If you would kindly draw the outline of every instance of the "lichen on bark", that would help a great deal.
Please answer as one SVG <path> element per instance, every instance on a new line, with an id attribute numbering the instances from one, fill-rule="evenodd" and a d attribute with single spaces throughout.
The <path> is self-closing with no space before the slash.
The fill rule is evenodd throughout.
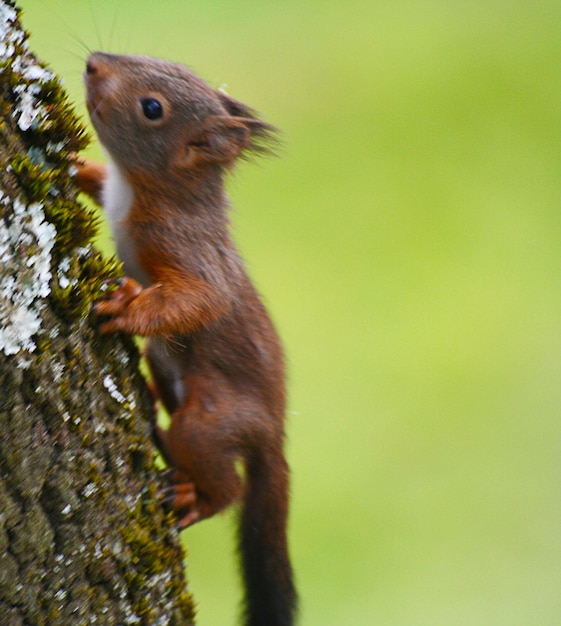
<path id="1" fill-rule="evenodd" d="M 19 20 L 20 12 L 11 1 L 0 0 L 0 331 L 0 603 L 1 622 L 12 625 L 106 624 L 181 625 L 193 624 L 192 602 L 185 585 L 181 547 L 170 516 L 163 510 L 158 497 L 159 479 L 150 437 L 152 410 L 138 366 L 139 358 L 132 339 L 116 335 L 101 337 L 90 306 L 101 296 L 106 281 L 118 275 L 119 263 L 103 258 L 92 244 L 97 219 L 77 201 L 71 174 L 72 155 L 83 148 L 88 140 L 68 101 L 59 79 L 32 54 Z"/>

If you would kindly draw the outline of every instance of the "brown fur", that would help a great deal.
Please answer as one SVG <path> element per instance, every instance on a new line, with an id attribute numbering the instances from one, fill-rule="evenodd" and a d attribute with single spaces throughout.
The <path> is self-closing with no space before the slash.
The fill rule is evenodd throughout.
<path id="1" fill-rule="evenodd" d="M 148 348 L 148 358 L 159 397 L 172 417 L 169 431 L 156 430 L 163 456 L 175 471 L 171 493 L 181 528 L 217 513 L 240 499 L 242 503 L 240 542 L 246 590 L 246 625 L 251 626 L 288 626 L 293 623 L 296 599 L 287 547 L 288 471 L 283 452 L 285 404 L 284 367 L 280 341 L 230 238 L 223 185 L 224 171 L 246 152 L 262 151 L 272 128 L 258 119 L 250 108 L 211 88 L 184 67 L 144 57 L 124 57 L 96 53 L 89 58 L 86 75 L 88 109 L 99 137 L 135 194 L 130 211 L 123 219 L 128 245 L 133 249 L 140 273 L 150 279 L 146 286 L 129 277 L 111 296 L 97 304 L 96 311 L 105 318 L 102 332 L 122 331 L 153 338 Z M 99 202 L 105 174 L 97 165 L 79 161 L 78 183 Z M 139 98 L 154 97 L 163 107 L 162 119 L 144 120 Z M 245 466 L 245 481 L 236 470 L 238 460 Z"/>

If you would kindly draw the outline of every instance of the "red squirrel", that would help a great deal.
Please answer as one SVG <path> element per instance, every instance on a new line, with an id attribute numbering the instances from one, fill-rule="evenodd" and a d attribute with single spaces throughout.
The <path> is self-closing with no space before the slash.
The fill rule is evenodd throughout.
<path id="1" fill-rule="evenodd" d="M 210 87 L 184 66 L 146 57 L 114 55 L 97 52 L 89 56 L 84 75 L 90 119 L 108 156 L 108 167 L 84 161 L 78 161 L 77 184 L 105 208 L 126 276 L 116 290 L 95 305 L 96 314 L 103 316 L 102 333 L 118 331 L 148 337 L 147 358 L 158 397 L 172 418 L 168 431 L 156 427 L 156 439 L 165 460 L 172 469 L 171 499 L 181 529 L 217 513 L 241 499 L 239 542 L 245 586 L 245 625 L 250 626 L 289 626 L 294 623 L 297 602 L 287 544 L 289 473 L 283 450 L 284 437 L 285 393 L 283 353 L 277 334 L 230 237 L 224 176 L 239 157 L 264 150 L 275 129 L 258 119 L 253 109 Z"/>

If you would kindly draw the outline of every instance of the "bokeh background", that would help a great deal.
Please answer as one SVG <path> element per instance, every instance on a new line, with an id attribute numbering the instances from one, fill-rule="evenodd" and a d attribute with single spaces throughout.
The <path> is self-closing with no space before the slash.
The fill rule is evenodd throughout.
<path id="1" fill-rule="evenodd" d="M 61 74 L 80 113 L 85 113 L 81 79 L 87 48 L 158 56 L 188 64 L 215 87 L 226 85 L 230 94 L 251 104 L 285 133 L 282 158 L 242 165 L 230 182 L 237 241 L 285 339 L 290 369 L 289 455 L 293 470 L 291 544 L 301 597 L 303 626 L 557 626 L 561 621 L 561 8 L 559 0 L 491 0 L 467 2 L 456 0 L 295 0 L 260 2 L 245 0 L 21 0 L 33 48 Z M 233 546 L 233 514 L 191 528 L 182 535 L 189 551 L 188 575 L 199 605 L 199 626 L 234 625 L 239 593 Z M 88 156 L 102 158 L 95 142 Z"/>

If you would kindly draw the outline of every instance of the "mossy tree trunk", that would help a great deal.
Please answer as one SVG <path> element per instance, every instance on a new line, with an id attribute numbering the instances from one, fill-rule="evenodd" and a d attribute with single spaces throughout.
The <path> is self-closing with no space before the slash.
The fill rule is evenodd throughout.
<path id="1" fill-rule="evenodd" d="M 171 517 L 162 510 L 157 494 L 159 486 L 150 436 L 151 407 L 138 369 L 138 357 L 132 340 L 117 335 L 101 337 L 90 306 L 100 297 L 106 280 L 116 275 L 117 265 L 102 258 L 91 245 L 96 220 L 78 203 L 70 174 L 72 155 L 87 142 L 56 77 L 40 63 L 28 49 L 27 38 L 19 23 L 19 11 L 8 1 L 0 0 L 0 363 L 0 624 L 61 625 L 192 624 L 192 606 L 185 585 L 181 550 Z"/>

